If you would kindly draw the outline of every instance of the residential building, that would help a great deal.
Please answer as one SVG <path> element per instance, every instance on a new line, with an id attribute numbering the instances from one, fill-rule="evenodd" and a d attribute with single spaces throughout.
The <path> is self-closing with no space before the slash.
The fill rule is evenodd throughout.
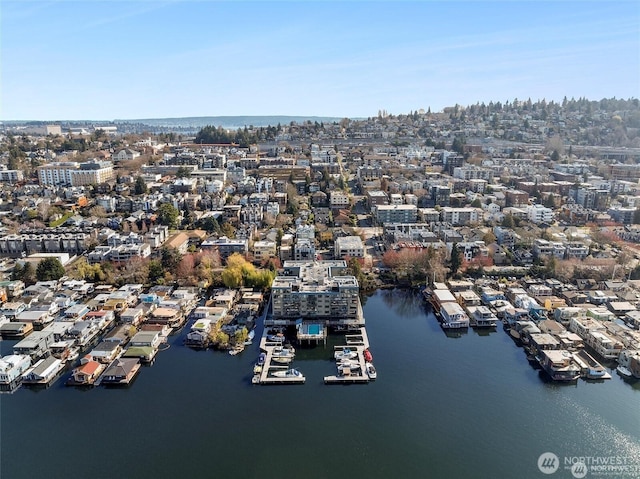
<path id="1" fill-rule="evenodd" d="M 285 261 L 283 273 L 275 278 L 272 285 L 272 318 L 265 320 L 265 324 L 295 324 L 297 319 L 321 321 L 325 324 L 342 325 L 360 325 L 364 323 L 359 296 L 359 286 L 355 277 L 338 275 L 346 270 L 346 262 L 342 260 L 334 261 Z"/>
<path id="2" fill-rule="evenodd" d="M 334 258 L 341 258 L 350 257 L 353 258 L 363 258 L 365 254 L 365 248 L 362 239 L 358 236 L 348 236 L 336 238 L 334 245 Z"/>
<path id="3" fill-rule="evenodd" d="M 417 220 L 417 207 L 414 205 L 377 205 L 375 208 L 375 213 L 377 222 L 384 225 L 390 223 L 415 223 Z"/>

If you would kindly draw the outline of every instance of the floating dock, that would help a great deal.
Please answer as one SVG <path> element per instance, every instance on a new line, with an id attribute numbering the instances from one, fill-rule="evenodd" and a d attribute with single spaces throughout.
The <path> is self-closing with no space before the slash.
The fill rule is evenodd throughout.
<path id="1" fill-rule="evenodd" d="M 291 365 L 273 364 L 273 352 L 276 347 L 281 347 L 283 343 L 276 341 L 270 341 L 265 334 L 261 339 L 260 344 L 260 348 L 265 354 L 265 361 L 260 372 L 254 375 L 252 379 L 253 384 L 269 385 L 270 384 L 304 384 L 306 379 L 304 376 L 282 377 L 272 376 L 274 375 L 269 374 L 275 371 L 284 371 L 291 369 Z"/>
<path id="2" fill-rule="evenodd" d="M 341 374 L 335 375 L 323 377 L 325 384 L 338 384 L 361 383 L 368 383 L 370 379 L 367 372 L 364 355 L 364 351 L 368 348 L 368 340 L 365 329 L 361 328 L 360 334 L 350 335 L 346 336 L 347 345 L 334 347 L 336 352 L 348 349 L 356 352 L 357 356 L 352 361 L 356 361 L 358 366 L 355 368 L 343 368 Z"/>

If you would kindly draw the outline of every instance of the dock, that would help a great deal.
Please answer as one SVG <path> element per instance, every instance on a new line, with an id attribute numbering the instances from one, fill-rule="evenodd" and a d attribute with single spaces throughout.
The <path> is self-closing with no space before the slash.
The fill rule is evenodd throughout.
<path id="1" fill-rule="evenodd" d="M 255 384 L 265 385 L 280 384 L 304 384 L 306 379 L 304 376 L 290 377 L 276 377 L 269 374 L 275 371 L 285 371 L 291 368 L 291 365 L 273 364 L 273 352 L 276 347 L 280 347 L 284 343 L 277 341 L 270 341 L 265 333 L 261 339 L 260 344 L 260 348 L 266 355 L 264 364 L 260 373 L 253 376 L 252 383 Z"/>
<path id="2" fill-rule="evenodd" d="M 345 345 L 335 347 L 335 351 L 350 349 L 356 352 L 357 356 L 352 360 L 357 363 L 357 367 L 350 368 L 346 367 L 334 375 L 324 377 L 324 384 L 338 384 L 367 383 L 371 381 L 367 372 L 365 352 L 369 347 L 369 339 L 365 328 L 362 327 L 345 335 Z M 279 364 L 273 361 L 273 354 L 276 347 L 282 347 L 283 341 L 271 341 L 265 331 L 260 340 L 260 349 L 265 353 L 265 360 L 260 371 L 255 373 L 251 379 L 252 384 L 268 385 L 273 384 L 303 384 L 307 379 L 303 376 L 282 377 L 272 376 L 274 371 L 285 371 L 293 367 L 291 364 L 285 365 Z"/>
<path id="3" fill-rule="evenodd" d="M 369 346 L 365 328 L 361 328 L 360 333 L 346 336 L 346 340 L 347 344 L 343 346 L 335 346 L 335 351 L 338 352 L 345 349 L 349 349 L 356 352 L 357 356 L 353 361 L 357 362 L 358 368 L 343 368 L 341 373 L 339 370 L 337 375 L 325 376 L 324 379 L 325 384 L 338 384 L 367 383 L 371 380 L 368 375 L 365 362 L 364 352 Z"/>

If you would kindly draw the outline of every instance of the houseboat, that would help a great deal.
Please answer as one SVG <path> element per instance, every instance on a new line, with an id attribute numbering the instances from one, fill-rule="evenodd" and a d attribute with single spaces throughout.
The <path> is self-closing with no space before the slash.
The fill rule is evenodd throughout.
<path id="1" fill-rule="evenodd" d="M 440 313 L 441 325 L 443 329 L 452 329 L 469 328 L 469 318 L 462 307 L 457 302 L 446 302 L 441 305 Z"/>
<path id="2" fill-rule="evenodd" d="M 74 369 L 71 376 L 66 384 L 76 386 L 89 386 L 93 385 L 100 375 L 105 369 L 106 365 L 90 358 L 90 356 L 86 356 L 81 362 L 81 365 Z"/>
<path id="3" fill-rule="evenodd" d="M 470 321 L 471 326 L 475 327 L 494 328 L 496 327 L 498 320 L 497 316 L 487 307 L 482 305 L 480 306 L 471 306 L 467 307 L 467 311 L 469 315 Z"/>
<path id="4" fill-rule="evenodd" d="M 36 362 L 33 367 L 32 367 L 23 374 L 23 384 L 28 385 L 37 385 L 48 386 L 56 379 L 65 366 L 64 362 L 52 356 L 50 356 Z"/>
<path id="5" fill-rule="evenodd" d="M 135 358 L 119 358 L 112 363 L 103 374 L 102 379 L 102 384 L 123 385 L 128 385 L 135 377 L 141 366 L 139 359 Z"/>
<path id="6" fill-rule="evenodd" d="M 580 367 L 573 361 L 573 354 L 565 350 L 542 350 L 537 357 L 539 364 L 552 380 L 557 381 L 568 382 L 577 380 L 580 376 Z"/>
<path id="7" fill-rule="evenodd" d="M 441 309 L 444 304 L 449 303 L 456 303 L 456 299 L 452 293 L 447 289 L 434 289 L 430 297 L 430 302 L 433 308 L 433 311 L 437 314 L 441 314 Z"/>
<path id="8" fill-rule="evenodd" d="M 20 384 L 23 373 L 28 370 L 31 365 L 31 358 L 27 355 L 17 355 L 13 354 L 4 357 L 0 359 L 0 385 L 7 386 L 16 386 Z"/>

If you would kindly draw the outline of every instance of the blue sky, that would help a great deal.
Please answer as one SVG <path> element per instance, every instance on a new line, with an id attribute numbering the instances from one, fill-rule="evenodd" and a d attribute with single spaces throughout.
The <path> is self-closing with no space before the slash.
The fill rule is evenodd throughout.
<path id="1" fill-rule="evenodd" d="M 415 1 L 411 2 L 367 1 L 172 1 L 2 1 L 0 8 L 0 120 L 108 119 L 233 115 L 307 115 L 347 117 L 373 117 L 381 108 L 397 115 L 421 108 L 437 111 L 448 105 L 531 98 L 553 100 L 568 98 L 638 97 L 640 92 L 640 2 L 518 1 Z"/>

